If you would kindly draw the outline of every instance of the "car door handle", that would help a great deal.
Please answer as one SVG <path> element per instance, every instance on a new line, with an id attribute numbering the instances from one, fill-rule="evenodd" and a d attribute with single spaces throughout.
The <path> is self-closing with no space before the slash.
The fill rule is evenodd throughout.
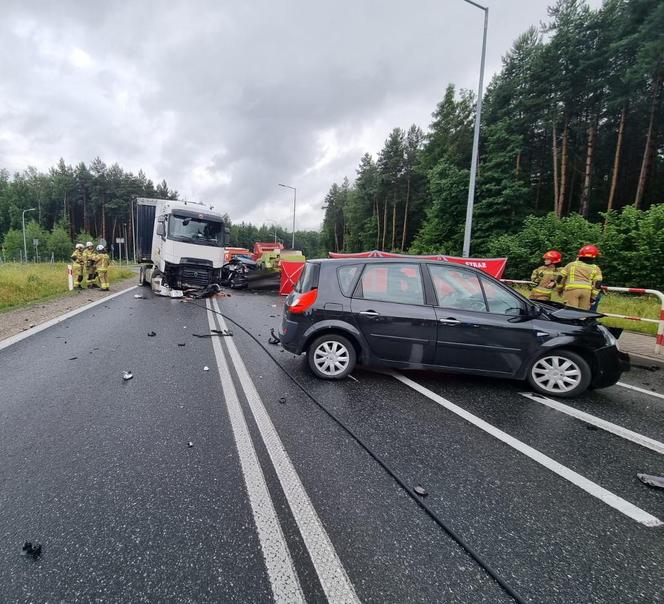
<path id="1" fill-rule="evenodd" d="M 458 325 L 462 322 L 458 320 L 453 318 L 446 318 L 442 319 L 439 319 L 439 322 L 446 325 Z"/>
<path id="2" fill-rule="evenodd" d="M 376 317 L 380 315 L 381 314 L 376 311 L 372 310 L 365 310 L 367 311 L 362 311 L 358 314 L 371 317 Z"/>

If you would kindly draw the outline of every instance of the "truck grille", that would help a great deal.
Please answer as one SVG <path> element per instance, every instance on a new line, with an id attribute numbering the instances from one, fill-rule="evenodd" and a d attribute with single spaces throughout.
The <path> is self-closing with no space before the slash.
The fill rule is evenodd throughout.
<path id="1" fill-rule="evenodd" d="M 198 267 L 183 267 L 181 271 L 180 279 L 183 286 L 206 287 L 210 281 L 210 272 L 204 268 Z"/>

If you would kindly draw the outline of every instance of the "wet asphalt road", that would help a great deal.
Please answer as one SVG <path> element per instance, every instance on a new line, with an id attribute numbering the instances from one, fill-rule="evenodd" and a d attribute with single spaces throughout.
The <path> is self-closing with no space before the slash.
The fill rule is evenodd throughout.
<path id="1" fill-rule="evenodd" d="M 272 537 L 282 534 L 306 601 L 326 601 L 325 572 L 316 560 L 312 522 L 302 523 L 274 451 L 284 451 L 358 599 L 369 602 L 510 602 L 510 598 L 339 425 L 296 388 L 265 351 L 228 321 L 234 338 L 218 338 L 221 362 L 210 339 L 192 336 L 209 333 L 208 312 L 197 305 L 155 297 L 143 289 L 146 299 L 133 299 L 134 290 L 0 351 L 0 602 L 95 601 L 270 602 L 275 580 L 266 569 L 266 534 L 258 530 L 254 503 L 247 494 L 253 483 L 239 460 L 238 441 L 217 366 L 227 362 L 253 450 L 280 528 Z M 324 407 L 347 425 L 409 485 L 425 486 L 428 506 L 445 521 L 528 602 L 664 602 L 664 527 L 644 526 L 389 375 L 358 368 L 352 380 L 332 384 L 311 378 L 300 359 L 269 345 L 267 352 L 289 370 Z M 636 477 L 637 471 L 664 475 L 663 455 L 520 395 L 528 389 L 520 383 L 410 371 L 407 377 L 663 521 L 664 491 L 646 487 Z M 664 399 L 614 386 L 565 404 L 664 443 Z M 270 328 L 279 326 L 282 300 L 272 293 L 238 292 L 219 302 L 222 312 L 266 343 Z M 236 346 L 280 442 L 270 440 L 228 346 Z M 664 370 L 636 369 L 624 377 L 625 382 L 664 394 Z M 25 540 L 43 543 L 43 557 L 33 561 L 19 554 Z M 123 383 L 122 370 L 132 370 L 135 378 Z"/>

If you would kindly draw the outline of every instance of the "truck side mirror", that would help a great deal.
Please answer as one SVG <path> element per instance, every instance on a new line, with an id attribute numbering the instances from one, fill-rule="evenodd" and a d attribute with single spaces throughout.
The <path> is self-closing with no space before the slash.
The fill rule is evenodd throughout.
<path id="1" fill-rule="evenodd" d="M 162 221 L 158 221 L 157 225 L 156 234 L 159 236 L 164 237 L 165 235 L 165 229 L 164 222 Z"/>

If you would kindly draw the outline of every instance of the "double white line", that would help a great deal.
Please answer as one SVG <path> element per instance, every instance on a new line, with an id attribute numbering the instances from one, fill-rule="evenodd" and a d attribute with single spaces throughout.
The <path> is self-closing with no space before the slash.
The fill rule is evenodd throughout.
<path id="1" fill-rule="evenodd" d="M 330 602 L 359 602 L 353 586 L 319 518 L 285 449 L 232 339 L 224 338 L 230 360 L 236 371 L 239 382 L 259 431 L 324 592 Z M 221 343 L 220 338 L 213 338 L 212 343 L 226 404 L 255 523 L 274 597 L 275 602 L 304 602 L 305 598 L 280 524 L 253 443 Z M 216 300 L 206 302 L 210 329 L 216 329 L 214 311 L 220 312 Z M 215 315 L 221 329 L 228 329 L 222 316 Z"/>

